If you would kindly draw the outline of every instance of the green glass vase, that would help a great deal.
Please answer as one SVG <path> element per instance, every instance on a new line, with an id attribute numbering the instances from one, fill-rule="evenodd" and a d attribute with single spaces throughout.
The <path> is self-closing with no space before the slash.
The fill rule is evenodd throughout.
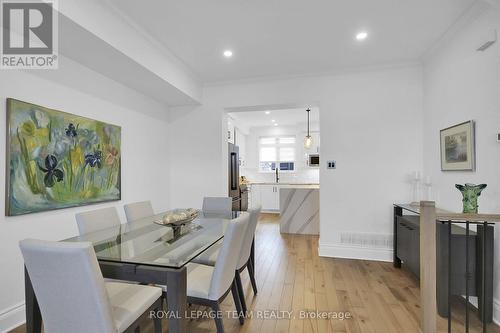
<path id="1" fill-rule="evenodd" d="M 462 193 L 463 199 L 463 213 L 473 213 L 478 214 L 478 198 L 483 190 L 487 187 L 487 184 L 479 184 L 479 185 L 467 183 L 464 185 L 456 184 L 455 187 Z"/>

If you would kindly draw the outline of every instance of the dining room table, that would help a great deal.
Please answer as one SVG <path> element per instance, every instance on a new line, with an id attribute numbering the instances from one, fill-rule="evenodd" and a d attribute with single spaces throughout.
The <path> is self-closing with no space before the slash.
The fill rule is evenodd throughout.
<path id="1" fill-rule="evenodd" d="M 66 242 L 91 242 L 93 246 L 104 278 L 165 286 L 169 289 L 166 294 L 168 326 L 169 332 L 182 333 L 187 332 L 186 312 L 187 308 L 187 264 L 202 253 L 217 243 L 224 237 L 224 233 L 229 222 L 247 212 L 217 212 L 205 213 L 201 211 L 192 221 L 176 224 L 162 224 L 163 217 L 172 211 L 168 211 L 135 221 L 121 224 L 121 225 L 62 240 Z M 26 329 L 28 333 L 41 333 L 42 318 L 34 290 L 28 273 L 25 268 Z M 75 307 L 79 301 L 75 298 Z"/>

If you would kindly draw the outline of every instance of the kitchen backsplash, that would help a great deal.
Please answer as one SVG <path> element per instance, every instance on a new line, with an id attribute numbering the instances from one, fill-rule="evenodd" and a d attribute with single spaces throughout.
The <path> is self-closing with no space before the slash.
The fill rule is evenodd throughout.
<path id="1" fill-rule="evenodd" d="M 319 168 L 312 168 L 308 169 L 304 169 L 298 170 L 294 173 L 284 172 L 280 172 L 280 182 L 285 183 L 319 183 Z M 275 182 L 275 173 L 260 173 L 257 168 L 242 167 L 240 170 L 240 175 L 246 177 L 249 182 Z"/>

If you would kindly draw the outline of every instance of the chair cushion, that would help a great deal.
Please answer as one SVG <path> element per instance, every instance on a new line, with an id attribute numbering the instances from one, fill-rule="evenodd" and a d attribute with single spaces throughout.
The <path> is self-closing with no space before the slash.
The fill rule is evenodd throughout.
<path id="1" fill-rule="evenodd" d="M 214 271 L 214 267 L 195 263 L 188 264 L 187 287 L 187 293 L 188 297 L 196 297 L 201 298 L 208 299 L 209 292 L 213 273 Z"/>
<path id="2" fill-rule="evenodd" d="M 221 244 L 221 242 L 218 242 L 205 251 L 201 254 L 192 260 L 191 262 L 199 264 L 202 264 L 211 266 L 215 266 L 216 261 L 218 256 Z"/>
<path id="3" fill-rule="evenodd" d="M 123 332 L 149 308 L 162 294 L 162 290 L 156 287 L 124 283 L 112 282 L 106 282 L 105 284 L 108 296 L 111 304 L 114 322 L 118 333 Z"/>
<path id="4" fill-rule="evenodd" d="M 187 297 L 195 297 L 204 299 L 208 299 L 208 296 L 211 283 L 212 277 L 214 271 L 214 267 L 201 264 L 189 263 L 187 266 Z M 167 286 L 163 285 L 162 286 L 158 285 L 158 287 L 162 287 L 163 291 L 167 292 Z"/>

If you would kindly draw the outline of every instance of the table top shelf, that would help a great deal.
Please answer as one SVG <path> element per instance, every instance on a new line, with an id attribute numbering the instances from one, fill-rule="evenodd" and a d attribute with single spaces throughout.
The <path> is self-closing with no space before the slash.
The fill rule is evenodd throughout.
<path id="1" fill-rule="evenodd" d="M 71 242 L 82 242 L 87 241 L 92 243 L 98 260 L 128 264 L 154 266 L 173 268 L 180 268 L 223 238 L 228 223 L 233 219 L 248 212 L 208 213 L 200 212 L 199 216 L 191 222 L 181 226 L 161 225 L 154 223 L 162 218 L 167 212 L 132 222 L 125 223 L 118 226 L 105 229 L 64 240 Z"/>
<path id="2" fill-rule="evenodd" d="M 476 214 L 454 213 L 440 208 L 436 208 L 436 217 L 437 221 L 448 221 L 466 223 L 464 222 L 477 223 L 482 223 L 486 222 L 491 223 L 496 223 L 500 222 L 500 214 Z M 412 203 L 410 204 L 394 204 L 394 206 L 418 215 L 420 215 L 420 207 L 419 203 Z"/>

